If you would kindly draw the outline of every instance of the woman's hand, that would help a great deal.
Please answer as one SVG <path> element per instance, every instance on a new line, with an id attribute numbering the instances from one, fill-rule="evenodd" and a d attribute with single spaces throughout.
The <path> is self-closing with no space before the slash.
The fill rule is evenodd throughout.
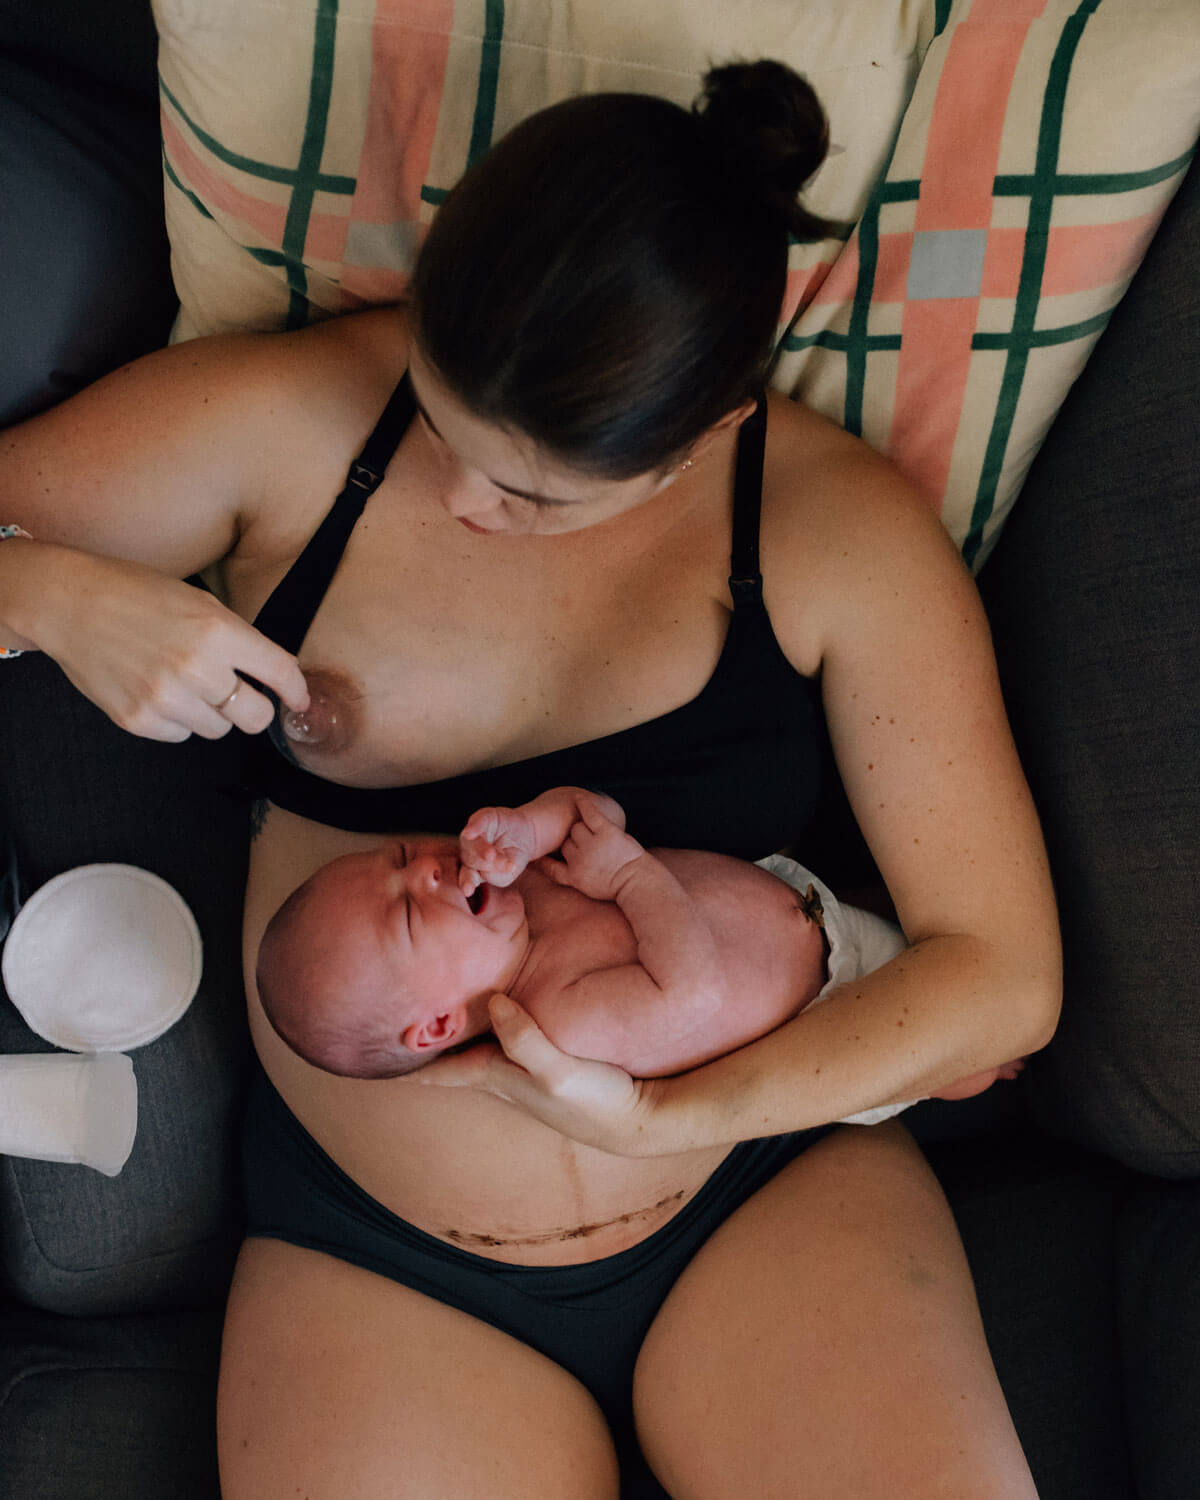
<path id="1" fill-rule="evenodd" d="M 673 1139 L 675 1128 L 668 1127 L 662 1111 L 667 1080 L 636 1080 L 615 1065 L 571 1057 L 554 1046 L 525 1010 L 505 995 L 494 995 L 489 1008 L 496 1041 L 487 1040 L 439 1060 L 410 1075 L 409 1082 L 431 1086 L 466 1087 L 489 1092 L 509 1102 L 560 1133 L 587 1146 L 622 1156 L 658 1155 L 688 1149 L 690 1142 Z"/>
<path id="2" fill-rule="evenodd" d="M 309 693 L 297 661 L 208 593 L 141 564 L 60 548 L 40 548 L 30 562 L 47 577 L 35 625 L 22 632 L 56 661 L 73 684 L 120 727 L 140 736 L 170 742 L 184 741 L 193 733 L 216 740 L 235 727 L 252 734 L 265 729 L 275 715 L 271 700 L 245 679 L 252 678 L 275 691 L 288 707 L 301 713 L 308 707 Z"/>

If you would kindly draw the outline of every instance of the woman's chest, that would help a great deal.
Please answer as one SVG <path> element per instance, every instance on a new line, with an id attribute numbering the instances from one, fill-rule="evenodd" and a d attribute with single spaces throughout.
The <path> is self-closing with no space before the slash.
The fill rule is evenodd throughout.
<path id="1" fill-rule="evenodd" d="M 440 515 L 416 524 L 400 505 L 359 522 L 327 591 L 315 606 L 298 658 L 306 671 L 316 675 L 340 731 L 326 744 L 297 742 L 292 748 L 301 764 L 344 784 L 369 787 L 430 782 L 606 736 L 664 714 L 696 697 L 716 670 L 727 627 L 725 538 L 711 525 L 692 534 L 643 532 L 643 548 L 601 538 L 481 538 L 454 535 L 455 523 Z"/>

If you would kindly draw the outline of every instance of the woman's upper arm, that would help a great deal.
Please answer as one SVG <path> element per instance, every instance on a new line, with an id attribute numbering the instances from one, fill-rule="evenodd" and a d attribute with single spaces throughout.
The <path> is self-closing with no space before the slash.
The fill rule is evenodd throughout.
<path id="1" fill-rule="evenodd" d="M 936 516 L 890 465 L 851 440 L 842 439 L 820 504 L 806 505 L 807 535 L 794 538 L 815 560 L 810 598 L 780 600 L 784 631 L 792 620 L 801 649 L 819 660 L 826 713 L 837 762 L 850 802 L 911 943 L 942 932 L 966 932 L 1002 946 L 1007 955 L 1053 970 L 1057 963 L 1057 932 L 1052 891 L 1036 813 L 1016 754 L 1001 697 L 986 619 L 973 581 Z"/>
<path id="2" fill-rule="evenodd" d="M 182 577 L 230 552 L 242 527 L 245 507 L 264 489 L 274 406 L 287 403 L 272 388 L 288 368 L 278 353 L 279 335 L 228 335 L 194 340 L 149 354 L 103 378 L 61 404 L 0 435 L 0 507 L 4 521 L 19 523 L 37 539 L 145 563 Z"/>

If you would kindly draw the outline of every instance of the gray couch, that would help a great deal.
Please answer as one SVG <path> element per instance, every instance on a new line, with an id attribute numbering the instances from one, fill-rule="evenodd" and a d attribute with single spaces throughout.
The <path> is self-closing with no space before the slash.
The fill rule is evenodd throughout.
<path id="1" fill-rule="evenodd" d="M 1193 169 L 1131 290 L 1056 423 L 983 580 L 1014 725 L 1046 827 L 1062 908 L 1067 958 L 1066 1010 L 1059 1036 L 1019 1083 L 960 1105 L 923 1105 L 912 1118 L 954 1205 L 976 1278 L 993 1353 L 1044 1500 L 1195 1500 L 1200 1457 L 1200 954 L 1193 915 L 1200 853 L 1197 789 L 1200 305 L 1195 269 L 1200 231 L 1200 175 Z M 235 1123 L 250 1060 L 240 989 L 237 930 L 249 826 L 237 744 L 153 745 L 119 733 L 38 656 L 0 667 L 0 847 L 12 850 L 25 894 L 61 870 L 99 859 L 139 863 L 170 880 L 194 909 L 206 942 L 202 988 L 186 1019 L 135 1057 L 142 1125 L 130 1164 L 113 1180 L 84 1169 L 0 1158 L 0 1494 L 11 1500 L 211 1500 L 217 1493 L 212 1414 L 222 1303 L 239 1236 Z M 0 243 L 5 255 L 0 421 L 39 409 L 165 336 L 173 305 L 160 218 L 152 28 L 145 0 L 0 1 Z M 0 995 L 0 1050 L 44 1050 Z"/>

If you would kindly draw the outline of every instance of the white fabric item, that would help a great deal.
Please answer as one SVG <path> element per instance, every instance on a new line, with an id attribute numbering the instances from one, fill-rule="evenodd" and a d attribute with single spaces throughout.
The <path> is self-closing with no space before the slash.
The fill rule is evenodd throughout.
<path id="1" fill-rule="evenodd" d="M 827 981 L 811 1004 L 821 1004 L 838 986 L 874 971 L 902 951 L 908 945 L 899 927 L 872 913 L 842 903 L 818 877 L 797 862 L 781 855 L 773 855 L 757 862 L 761 867 L 802 893 L 811 885 L 820 897 L 824 915 L 824 928 L 830 947 Z M 894 1117 L 919 1100 L 878 1106 L 846 1117 L 840 1123 L 873 1125 Z"/>
<path id="2" fill-rule="evenodd" d="M 196 993 L 202 970 L 202 942 L 193 915 L 182 898 L 165 880 L 139 867 L 119 864 L 93 864 L 66 871 L 46 883 L 24 904 L 12 925 L 0 964 L 7 993 L 32 1030 L 58 1047 L 77 1052 L 121 1052 L 144 1045 L 160 1036 L 184 1014 Z"/>
<path id="3" fill-rule="evenodd" d="M 119 1174 L 133 1147 L 137 1121 L 137 1087 L 130 1058 L 116 1051 L 89 1056 L 60 1052 L 0 1056 L 0 1153 L 46 1161 L 89 1165 L 109 1177 Z"/>

